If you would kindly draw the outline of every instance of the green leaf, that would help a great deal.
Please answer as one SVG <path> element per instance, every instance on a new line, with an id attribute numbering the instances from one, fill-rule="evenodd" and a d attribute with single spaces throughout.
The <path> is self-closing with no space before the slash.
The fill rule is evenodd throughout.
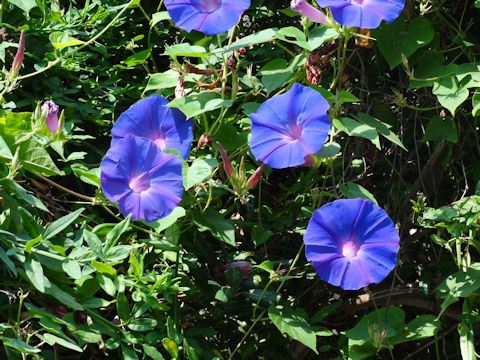
<path id="1" fill-rule="evenodd" d="M 128 324 L 128 328 L 134 331 L 148 331 L 154 329 L 157 325 L 158 324 L 156 320 L 152 319 L 144 318 L 138 318 L 140 319 L 136 319 Z"/>
<path id="2" fill-rule="evenodd" d="M 316 348 L 316 335 L 306 320 L 297 309 L 291 309 L 280 306 L 271 305 L 268 309 L 268 313 L 269 317 L 277 328 L 282 333 L 286 333 L 294 339 L 300 342 L 314 351 L 318 356 L 318 352 Z"/>
<path id="3" fill-rule="evenodd" d="M 464 360 L 475 360 L 479 358 L 476 355 L 474 339 L 474 332 L 472 324 L 462 319 L 462 322 L 458 325 L 458 330 L 460 338 L 460 346 L 462 358 Z"/>
<path id="4" fill-rule="evenodd" d="M 348 182 L 345 186 L 345 184 L 339 184 L 340 191 L 348 198 L 352 199 L 359 198 L 370 200 L 377 205 L 378 205 L 378 203 L 372 194 L 362 186 L 352 182 Z"/>
<path id="5" fill-rule="evenodd" d="M 86 209 L 81 208 L 55 221 L 48 226 L 45 230 L 43 237 L 44 240 L 48 240 L 52 238 L 66 228 L 78 218 L 81 213 Z"/>
<path id="6" fill-rule="evenodd" d="M 340 152 L 341 148 L 340 144 L 339 144 L 335 142 L 328 142 L 323 146 L 321 150 L 314 154 L 319 158 L 331 158 L 338 154 Z"/>
<path id="7" fill-rule="evenodd" d="M 159 22 L 165 20 L 170 20 L 170 15 L 169 17 L 168 11 L 162 11 L 160 12 L 159 12 L 152 14 L 152 20 L 151 25 L 153 26 L 157 24 Z"/>
<path id="8" fill-rule="evenodd" d="M 188 360 L 199 360 L 199 356 L 198 356 L 197 352 L 194 347 L 190 346 L 190 345 L 187 339 L 184 339 L 183 344 L 184 344 L 184 348 L 187 355 Z"/>
<path id="9" fill-rule="evenodd" d="M 324 26 L 318 26 L 309 32 L 308 37 L 308 41 L 305 36 L 304 32 L 297 28 L 292 26 L 288 27 L 282 28 L 276 32 L 276 37 L 281 40 L 291 43 L 293 43 L 307 50 L 312 51 L 316 49 L 323 44 L 328 41 L 330 41 L 338 37 L 338 33 L 335 29 Z"/>
<path id="10" fill-rule="evenodd" d="M 76 330 L 72 332 L 72 334 L 77 340 L 78 341 L 86 343 L 90 343 L 94 344 L 99 343 L 102 341 L 102 335 L 99 333 L 89 331 L 81 330 Z"/>
<path id="11" fill-rule="evenodd" d="M 213 208 L 209 207 L 204 213 L 197 211 L 192 211 L 192 216 L 194 221 L 198 227 L 198 230 L 202 232 L 208 230 L 212 233 L 213 236 L 222 241 L 232 246 L 236 246 L 235 241 L 235 233 L 233 223 L 229 220 L 227 220 Z"/>
<path id="12" fill-rule="evenodd" d="M 271 274 L 275 272 L 274 267 L 273 261 L 267 260 L 258 265 L 253 266 L 256 267 L 266 271 Z"/>
<path id="13" fill-rule="evenodd" d="M 50 34 L 49 38 L 54 48 L 59 49 L 67 47 L 76 46 L 84 44 L 84 41 L 79 40 L 75 38 L 64 32 L 57 31 Z"/>
<path id="14" fill-rule="evenodd" d="M 69 307 L 70 307 L 75 310 L 84 310 L 84 308 L 76 301 L 74 297 L 61 289 L 54 284 L 53 283 L 49 283 L 45 290 L 45 292 L 51 295 L 60 303 Z"/>
<path id="15" fill-rule="evenodd" d="M 346 132 L 350 136 L 358 136 L 369 140 L 379 149 L 381 149 L 379 140 L 379 136 L 376 128 L 372 126 L 355 120 L 350 118 L 345 118 L 341 120 L 334 119 L 335 128 L 336 126 L 340 130 Z M 340 125 L 342 126 L 337 126 L 337 124 Z"/>
<path id="16" fill-rule="evenodd" d="M 37 290 L 44 294 L 45 291 L 45 278 L 42 266 L 40 262 L 35 259 L 32 255 L 28 255 L 25 264 L 25 272 L 30 282 L 34 285 Z"/>
<path id="17" fill-rule="evenodd" d="M 10 149 L 5 141 L 1 135 L 0 138 L 0 157 L 1 157 L 12 160 L 11 159 L 13 158 L 13 155 Z"/>
<path id="18" fill-rule="evenodd" d="M 441 324 L 439 320 L 436 320 L 435 316 L 430 314 L 419 316 L 406 325 L 408 326 L 397 332 L 394 336 L 389 339 L 392 345 L 410 341 L 415 341 L 431 337 L 435 335 L 440 328 Z"/>
<path id="19" fill-rule="evenodd" d="M 32 354 L 39 353 L 41 350 L 34 347 L 22 341 L 15 338 L 10 338 L 2 336 L 0 336 L 0 340 L 2 341 L 5 346 L 11 347 L 23 353 L 30 354 Z"/>
<path id="20" fill-rule="evenodd" d="M 294 76 L 294 72 L 300 67 L 304 65 L 306 61 L 306 58 L 304 54 L 299 54 L 291 60 L 288 66 L 285 59 L 279 58 L 272 60 L 265 65 L 261 68 L 257 75 L 261 75 L 262 76 L 261 80 L 265 87 L 268 94 L 282 86 L 290 80 Z"/>
<path id="21" fill-rule="evenodd" d="M 434 39 L 434 30 L 430 21 L 425 17 L 416 17 L 409 24 L 400 16 L 397 20 L 390 24 L 385 23 L 378 28 L 372 31 L 372 36 L 376 38 L 380 51 L 387 61 L 392 69 L 397 65 L 402 63 L 402 54 L 408 58 L 417 50 L 429 44 Z"/>
<path id="22" fill-rule="evenodd" d="M 58 344 L 59 345 L 67 348 L 81 353 L 83 351 L 79 346 L 72 342 L 66 340 L 57 336 L 50 334 L 46 333 L 42 335 L 42 336 L 45 341 L 46 342 L 50 345 Z"/>
<path id="23" fill-rule="evenodd" d="M 62 268 L 65 272 L 68 275 L 74 279 L 80 279 L 81 275 L 81 269 L 79 264 L 76 260 L 65 259 L 63 263 L 62 264 Z"/>
<path id="24" fill-rule="evenodd" d="M 457 128 L 455 123 L 452 117 L 448 116 L 443 119 L 439 116 L 435 114 L 430 120 L 426 127 L 424 136 L 422 140 L 425 142 L 428 141 L 434 141 L 439 142 L 445 140 L 455 143 L 457 142 Z"/>
<path id="25" fill-rule="evenodd" d="M 20 162 L 25 169 L 31 172 L 47 176 L 56 175 L 62 174 L 51 158 L 48 152 L 42 147 L 34 140 L 30 138 L 20 144 L 19 158 Z M 17 135 L 14 137 L 18 140 L 22 135 Z"/>
<path id="26" fill-rule="evenodd" d="M 195 159 L 188 169 L 187 175 L 184 179 L 184 188 L 187 190 L 198 183 L 203 181 L 211 176 L 212 171 L 218 166 L 218 161 L 215 159 Z"/>
<path id="27" fill-rule="evenodd" d="M 175 359 L 178 359 L 178 348 L 175 342 L 167 338 L 162 339 L 162 343 L 164 347 L 170 355 L 171 356 Z"/>
<path id="28" fill-rule="evenodd" d="M 230 52 L 237 49 L 244 48 L 261 43 L 269 42 L 274 40 L 276 36 L 276 28 L 269 28 L 271 29 L 266 29 L 254 34 L 249 35 L 232 43 L 229 47 L 225 47 L 218 49 L 214 50 L 213 53 L 219 53 Z"/>
<path id="29" fill-rule="evenodd" d="M 151 54 L 151 50 L 150 49 L 146 49 L 134 54 L 130 56 L 125 60 L 125 64 L 129 66 L 135 66 L 146 63 L 147 59 L 149 58 Z"/>
<path id="30" fill-rule="evenodd" d="M 190 95 L 172 100 L 167 106 L 174 107 L 179 109 L 189 118 L 200 115 L 200 114 L 218 109 L 224 107 L 232 107 L 232 101 L 228 99 L 229 100 L 222 100 L 221 95 L 215 92 L 207 92 L 209 91 L 196 94 Z"/>
<path id="31" fill-rule="evenodd" d="M 113 297 L 115 297 L 116 293 L 116 288 L 114 282 L 108 277 L 97 273 L 97 277 L 98 282 L 104 291 L 109 295 Z"/>
<path id="32" fill-rule="evenodd" d="M 175 88 L 179 77 L 179 73 L 171 69 L 162 73 L 155 73 L 150 75 L 145 91 L 166 89 L 169 88 Z"/>
<path id="33" fill-rule="evenodd" d="M 8 2 L 17 6 L 24 11 L 27 16 L 28 17 L 30 10 L 38 6 L 35 0 L 8 0 Z"/>
<path id="34" fill-rule="evenodd" d="M 154 360 L 165 360 L 165 359 L 162 355 L 155 347 L 149 345 L 145 345 L 145 343 L 143 346 L 144 352 Z"/>
<path id="35" fill-rule="evenodd" d="M 121 348 L 123 357 L 122 360 L 138 360 L 138 356 L 136 352 L 133 348 L 123 344 L 121 344 Z"/>
<path id="36" fill-rule="evenodd" d="M 97 257 L 103 260 L 104 258 L 103 250 L 103 246 L 102 242 L 97 235 L 87 230 L 84 230 L 84 238 L 87 243 L 89 247 Z"/>
<path id="37" fill-rule="evenodd" d="M 129 227 L 130 223 L 131 215 L 128 215 L 126 218 L 119 223 L 115 225 L 113 229 L 106 235 L 106 242 L 103 248 L 105 252 L 106 251 L 107 251 L 118 242 L 122 234 L 126 232 Z"/>
<path id="38" fill-rule="evenodd" d="M 107 264 L 94 260 L 93 260 L 90 265 L 99 272 L 104 274 L 112 276 L 116 276 L 117 274 L 116 270 L 111 266 Z"/>
<path id="39" fill-rule="evenodd" d="M 10 179 L 2 179 L 0 183 L 1 184 L 6 187 L 10 190 L 15 193 L 24 200 L 28 202 L 29 204 L 42 210 L 48 212 L 50 212 L 46 206 L 44 205 L 42 201 L 28 192 L 16 182 Z"/>
<path id="40" fill-rule="evenodd" d="M 269 230 L 265 230 L 261 225 L 255 225 L 252 230 L 252 234 L 251 236 L 255 246 L 258 246 L 268 241 L 273 234 L 273 232 Z"/>
<path id="41" fill-rule="evenodd" d="M 147 224 L 156 230 L 154 231 L 161 232 L 168 228 L 174 224 L 175 224 L 178 219 L 185 216 L 186 212 L 184 208 L 182 207 L 176 207 L 169 215 L 164 218 L 158 220 L 154 222 L 149 223 Z"/>
<path id="42" fill-rule="evenodd" d="M 0 247 L 0 260 L 4 262 L 5 264 L 15 277 L 17 277 L 17 271 L 14 264 L 3 249 L 4 248 Z"/>
<path id="43" fill-rule="evenodd" d="M 183 43 L 181 44 L 177 44 L 167 47 L 162 55 L 175 56 L 201 57 L 205 57 L 210 54 L 201 46 L 193 46 L 187 43 Z"/>
<path id="44" fill-rule="evenodd" d="M 393 143 L 399 146 L 405 150 L 407 150 L 403 144 L 397 136 L 390 129 L 391 126 L 367 114 L 363 113 L 359 113 L 354 117 L 361 122 L 375 128 L 378 133 Z"/>
<path id="45" fill-rule="evenodd" d="M 100 169 L 98 168 L 89 169 L 85 166 L 83 164 L 75 163 L 70 165 L 70 167 L 76 176 L 81 180 L 86 183 L 94 186 L 98 188 L 99 189 L 101 188 L 100 179 Z"/>
<path id="46" fill-rule="evenodd" d="M 117 296 L 117 311 L 119 316 L 122 321 L 126 322 L 129 320 L 130 316 L 130 306 L 125 294 L 123 292 L 119 292 Z"/>
<path id="47" fill-rule="evenodd" d="M 472 108 L 473 106 L 472 112 L 472 116 L 479 116 L 480 114 L 480 92 L 478 89 L 474 94 L 472 98 Z"/>
<path id="48" fill-rule="evenodd" d="M 235 289 L 231 287 L 227 286 L 222 286 L 216 293 L 214 298 L 224 303 L 226 303 L 230 301 L 232 299 L 235 292 Z"/>
<path id="49" fill-rule="evenodd" d="M 455 76 L 450 76 L 436 81 L 433 87 L 432 92 L 437 98 L 441 105 L 448 109 L 454 117 L 456 110 L 464 101 L 468 99 L 469 93 L 468 88 L 460 86 L 459 85 Z"/>

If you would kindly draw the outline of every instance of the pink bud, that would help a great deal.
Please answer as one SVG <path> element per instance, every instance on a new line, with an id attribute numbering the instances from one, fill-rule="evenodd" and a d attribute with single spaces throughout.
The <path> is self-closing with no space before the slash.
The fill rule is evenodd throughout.
<path id="1" fill-rule="evenodd" d="M 234 175 L 234 170 L 230 160 L 227 154 L 227 153 L 219 142 L 217 141 L 216 143 L 217 145 L 223 161 L 224 170 L 228 177 L 232 178 Z"/>
<path id="2" fill-rule="evenodd" d="M 255 186 L 260 180 L 262 177 L 262 175 L 266 166 L 266 164 L 262 163 L 256 170 L 253 175 L 249 178 L 247 182 L 247 186 L 250 188 Z"/>
<path id="3" fill-rule="evenodd" d="M 24 59 L 25 43 L 25 37 L 24 30 L 22 30 L 21 33 L 18 46 L 17 52 L 14 59 L 12 66 L 12 70 L 11 71 L 16 75 L 19 71 L 22 65 Z"/>
<path id="4" fill-rule="evenodd" d="M 322 12 L 316 8 L 309 4 L 304 0 L 292 0 L 290 5 L 291 9 L 305 16 L 311 20 L 315 22 L 324 24 L 327 23 L 327 20 L 323 12 Z"/>
<path id="5" fill-rule="evenodd" d="M 49 100 L 44 103 L 41 108 L 42 114 L 46 114 L 46 124 L 48 129 L 51 133 L 55 133 L 57 131 L 58 127 L 58 115 L 59 107 L 53 101 Z"/>
<path id="6" fill-rule="evenodd" d="M 247 275 L 252 269 L 252 265 L 249 262 L 245 261 L 237 261 L 239 262 L 234 262 L 223 266 L 223 269 L 226 270 L 232 268 L 239 268 L 241 272 L 243 275 Z"/>
<path id="7" fill-rule="evenodd" d="M 174 92 L 175 94 L 175 98 L 180 98 L 184 96 L 184 80 L 182 76 L 180 74 L 179 76 L 176 87 Z"/>

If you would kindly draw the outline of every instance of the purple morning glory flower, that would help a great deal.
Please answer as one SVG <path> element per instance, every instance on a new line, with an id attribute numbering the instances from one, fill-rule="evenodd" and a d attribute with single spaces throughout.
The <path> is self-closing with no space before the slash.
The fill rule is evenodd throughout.
<path id="1" fill-rule="evenodd" d="M 42 114 L 46 113 L 46 125 L 48 129 L 51 133 L 55 133 L 58 129 L 59 123 L 58 110 L 59 112 L 59 106 L 52 101 L 48 100 L 42 105 L 41 110 Z"/>
<path id="2" fill-rule="evenodd" d="M 151 141 L 145 138 L 128 135 L 126 137 L 117 141 L 108 151 L 100 166 L 101 172 L 101 183 L 103 192 L 110 201 L 117 202 L 121 213 L 125 216 L 132 213 L 132 219 L 143 219 L 148 222 L 152 222 L 164 217 L 171 213 L 181 200 L 183 188 L 182 171 L 182 165 L 180 160 L 172 154 L 167 154 L 162 151 Z"/>
<path id="3" fill-rule="evenodd" d="M 403 10 L 405 4 L 405 0 L 315 0 L 320 7 L 329 7 L 335 20 L 342 25 L 347 26 L 353 26 L 368 29 L 377 28 L 383 19 L 390 23 L 396 19 Z"/>
<path id="4" fill-rule="evenodd" d="M 305 250 L 307 259 L 313 263 L 317 273 L 323 280 L 347 290 L 355 290 L 373 283 L 379 283 L 388 275 L 395 266 L 399 247 L 399 235 L 392 221 L 388 216 L 385 211 L 370 201 L 358 198 L 338 200 L 325 205 L 314 212 L 304 235 Z"/>
<path id="5" fill-rule="evenodd" d="M 330 121 L 327 115 L 329 104 L 320 93 L 308 87 L 295 83 L 290 90 L 283 94 L 275 96 L 260 106 L 256 113 L 249 114 L 252 122 L 250 144 L 251 150 L 257 161 L 261 161 L 273 168 L 284 168 L 298 166 L 305 163 L 305 157 L 320 150 L 324 144 L 330 128 Z"/>
<path id="6" fill-rule="evenodd" d="M 250 7 L 250 0 L 165 0 L 165 5 L 171 18 L 176 25 L 188 32 L 196 30 L 208 35 L 212 35 L 224 33 L 235 25 L 239 20 L 244 11 Z"/>
<path id="7" fill-rule="evenodd" d="M 120 139 L 128 135 L 143 137 L 153 141 L 161 150 L 168 149 L 173 149 L 178 150 L 181 156 L 186 159 L 190 151 L 191 145 L 193 138 L 193 120 L 186 120 L 186 117 L 180 110 L 166 106 L 169 103 L 167 99 L 158 95 L 153 95 L 137 102 L 124 112 L 120 116 L 114 125 L 111 132 L 113 137 L 111 145 L 113 146 Z"/>

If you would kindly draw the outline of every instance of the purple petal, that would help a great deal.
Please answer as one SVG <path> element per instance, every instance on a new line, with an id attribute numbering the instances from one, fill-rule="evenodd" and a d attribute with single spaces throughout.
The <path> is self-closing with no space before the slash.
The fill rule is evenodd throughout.
<path id="1" fill-rule="evenodd" d="M 250 6 L 250 0 L 240 0 L 236 1 L 232 0 L 166 0 L 165 5 L 170 16 L 175 24 L 188 32 L 195 30 L 200 31 L 208 35 L 213 35 L 225 32 L 234 26 L 239 20 L 244 11 Z"/>
<path id="2" fill-rule="evenodd" d="M 132 219 L 143 219 L 148 222 L 155 221 L 170 214 L 181 200 L 183 190 L 182 171 L 181 161 L 173 155 L 162 152 L 154 142 L 144 138 L 128 135 L 124 138 L 119 140 L 110 148 L 100 166 L 102 189 L 107 198 L 118 203 L 120 211 L 126 216 L 132 213 Z"/>
<path id="3" fill-rule="evenodd" d="M 326 7 L 329 6 L 335 20 L 342 25 L 347 26 L 354 26 L 369 29 L 375 28 L 379 26 L 382 20 L 386 20 L 388 22 L 392 22 L 399 16 L 403 9 L 405 4 L 405 0 L 320 0 L 316 0 L 318 5 L 322 7 Z"/>
<path id="4" fill-rule="evenodd" d="M 330 122 L 326 114 L 329 106 L 325 99 L 316 91 L 308 87 L 295 83 L 289 91 L 268 100 L 254 113 L 250 114 L 252 125 L 250 145 L 253 154 L 257 160 L 265 163 L 273 168 L 283 168 L 301 165 L 305 162 L 305 157 L 320 150 L 326 140 L 330 126 Z"/>
<path id="5" fill-rule="evenodd" d="M 368 200 L 358 199 L 348 199 L 344 200 L 337 200 L 322 207 L 314 212 L 304 235 L 305 251 L 307 259 L 312 262 L 319 276 L 326 281 L 347 290 L 358 289 L 371 283 L 377 283 L 383 280 L 395 266 L 397 257 L 399 237 L 394 224 L 382 209 Z"/>
<path id="6" fill-rule="evenodd" d="M 168 149 L 176 149 L 185 160 L 188 156 L 193 138 L 193 120 L 186 120 L 186 116 L 178 109 L 165 106 L 168 102 L 167 98 L 157 95 L 153 95 L 135 103 L 121 115 L 112 128 L 112 133 L 113 137 L 111 146 L 115 145 L 116 141 L 128 135 L 143 137 L 153 141 L 159 146 L 161 150 Z"/>

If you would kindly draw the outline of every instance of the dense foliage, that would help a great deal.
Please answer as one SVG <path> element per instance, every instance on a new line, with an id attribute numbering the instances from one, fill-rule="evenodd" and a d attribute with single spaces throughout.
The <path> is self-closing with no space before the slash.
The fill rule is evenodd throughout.
<path id="1" fill-rule="evenodd" d="M 395 12 L 402 0 L 383 0 L 391 7 L 384 17 L 364 16 L 361 28 L 340 25 L 348 6 L 364 2 L 344 0 L 341 7 L 326 0 L 311 1 L 312 6 L 332 6 L 312 21 L 291 9 L 289 1 L 241 0 L 236 5 L 224 0 L 222 10 L 236 8 L 218 24 L 222 33 L 216 34 L 216 18 L 190 13 L 188 19 L 175 1 L 107 0 L 1 0 L 0 60 L 3 64 L 0 82 L 0 319 L 0 359 L 347 359 L 476 359 L 479 346 L 480 226 L 480 0 L 407 0 L 399 17 Z M 363 221 L 370 234 L 378 224 L 351 206 L 366 206 L 385 221 L 377 260 L 390 251 L 384 267 L 367 265 L 368 275 L 348 271 L 332 277 L 341 288 L 327 283 L 329 270 L 320 263 L 317 244 L 359 230 Z M 151 142 L 146 127 L 121 123 L 154 111 L 137 101 L 147 98 L 169 106 L 160 117 L 194 132 L 190 154 L 184 146 L 190 135 L 174 135 L 180 147 Z M 156 195 L 132 206 L 118 196 L 118 161 L 125 167 L 160 172 L 164 177 Z M 356 224 L 319 235 L 323 220 L 309 226 L 321 207 L 326 218 L 341 198 L 342 207 L 330 221 Z M 319 120 L 294 128 L 282 122 L 284 106 L 300 117 L 309 111 Z M 138 177 L 128 179 L 132 198 L 147 185 Z M 279 138 L 292 152 L 278 153 L 264 144 Z M 330 250 L 353 262 L 356 247 Z M 312 141 L 298 147 L 298 139 L 308 135 Z M 206 6 L 221 6 L 221 1 L 205 0 Z M 149 156 L 134 157 L 147 146 Z M 161 166 L 176 175 L 164 176 Z"/>

